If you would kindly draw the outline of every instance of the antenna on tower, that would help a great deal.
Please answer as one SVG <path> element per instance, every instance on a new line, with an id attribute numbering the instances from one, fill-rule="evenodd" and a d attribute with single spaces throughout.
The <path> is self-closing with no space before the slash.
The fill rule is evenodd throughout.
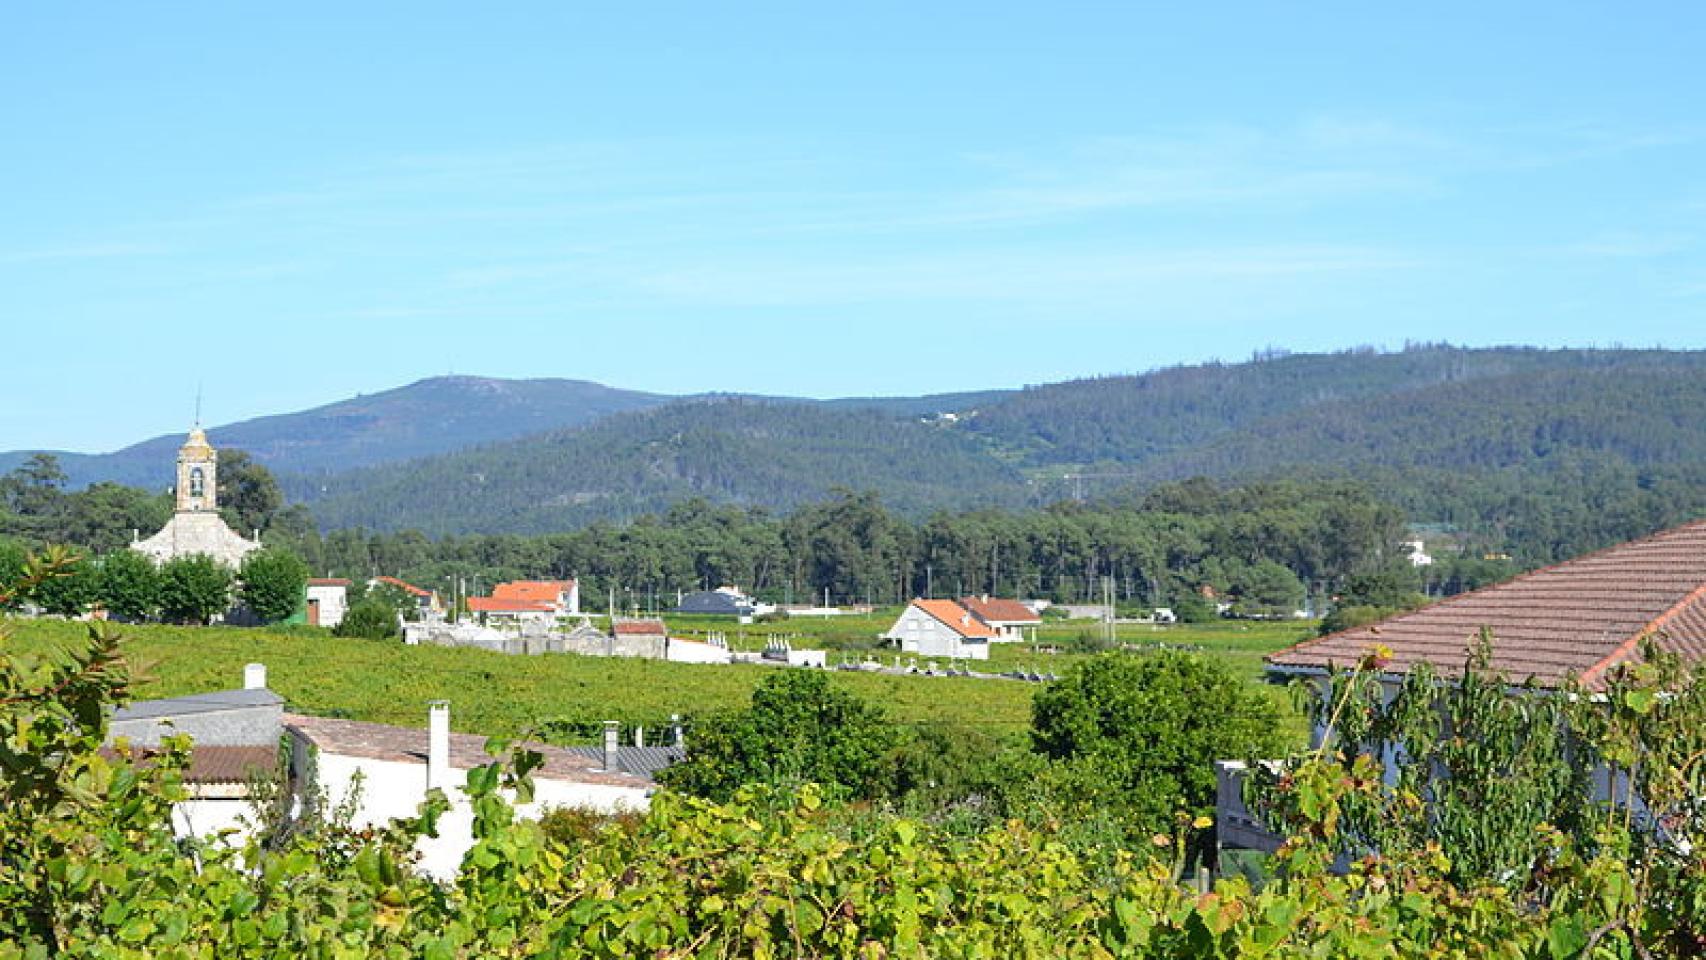
<path id="1" fill-rule="evenodd" d="M 198 381 L 195 403 L 195 407 L 194 426 L 199 428 L 201 424 L 202 400 L 202 384 Z"/>

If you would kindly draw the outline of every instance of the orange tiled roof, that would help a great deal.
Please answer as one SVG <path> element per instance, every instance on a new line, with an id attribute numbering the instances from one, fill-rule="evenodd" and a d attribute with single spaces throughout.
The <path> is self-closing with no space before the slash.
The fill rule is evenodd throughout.
<path id="1" fill-rule="evenodd" d="M 521 600 L 502 597 L 469 597 L 466 602 L 470 611 L 492 613 L 553 612 L 557 609 L 550 603 L 528 600 Z"/>
<path id="2" fill-rule="evenodd" d="M 311 578 L 307 580 L 307 584 L 311 586 L 347 586 L 351 585 L 351 580 L 344 578 Z"/>
<path id="3" fill-rule="evenodd" d="M 561 595 L 571 591 L 574 586 L 574 581 L 514 581 L 497 584 L 493 587 L 492 596 L 498 598 L 552 603 L 556 603 Z"/>
<path id="4" fill-rule="evenodd" d="M 959 604 L 987 623 L 1040 623 L 1040 617 L 1017 599 L 985 597 L 964 597 L 959 600 Z"/>
<path id="5" fill-rule="evenodd" d="M 937 600 L 915 599 L 912 604 L 946 625 L 964 638 L 970 639 L 991 638 L 998 636 L 997 632 L 976 617 L 968 610 L 952 600 Z"/>
<path id="6" fill-rule="evenodd" d="M 655 619 L 616 619 L 612 625 L 613 633 L 617 635 L 651 635 L 666 636 L 667 632 L 664 621 Z"/>
<path id="7" fill-rule="evenodd" d="M 418 597 L 424 597 L 431 596 L 431 592 L 391 576 L 379 576 L 374 578 L 375 582 L 387 584 L 398 588 Z"/>
<path id="8" fill-rule="evenodd" d="M 1516 683 L 1532 677 L 1544 685 L 1557 686 L 1572 673 L 1591 688 L 1601 686 L 1609 669 L 1639 659 L 1642 639 L 1653 636 L 1661 646 L 1688 660 L 1706 659 L 1706 521 L 1698 521 L 1524 575 L 1367 626 L 1300 643 L 1266 658 L 1274 668 L 1311 669 L 1352 666 L 1377 643 L 1393 651 L 1387 672 L 1400 673 L 1423 661 L 1448 674 L 1458 674 L 1481 627 L 1491 628 L 1494 638 L 1492 668 Z"/>

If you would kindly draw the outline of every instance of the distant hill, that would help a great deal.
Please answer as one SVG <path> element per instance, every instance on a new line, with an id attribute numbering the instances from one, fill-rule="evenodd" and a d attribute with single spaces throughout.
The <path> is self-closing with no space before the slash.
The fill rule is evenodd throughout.
<path id="1" fill-rule="evenodd" d="M 851 400 L 817 404 L 768 399 L 681 403 L 614 416 L 588 427 L 330 480 L 313 510 L 327 524 L 448 530 L 541 531 L 658 509 L 689 495 L 786 509 L 835 485 L 875 489 L 902 512 L 1045 503 L 1073 496 L 1114 496 L 1197 475 L 1228 481 L 1293 476 L 1351 477 L 1406 506 L 1412 516 L 1496 531 L 1521 527 L 1542 556 L 1706 512 L 1706 425 L 1694 413 L 1706 407 L 1706 352 L 1570 351 L 1428 347 L 1387 354 L 1367 352 L 1269 357 L 1242 364 L 1212 364 L 991 393 L 877 403 Z M 1531 529 L 1540 513 L 1596 535 Z M 920 422 L 942 411 L 962 414 L 953 422 Z"/>
<path id="2" fill-rule="evenodd" d="M 820 499 L 834 487 L 878 490 L 889 505 L 912 514 L 935 508 L 1018 505 L 1026 494 L 1022 476 L 989 457 L 975 440 L 936 426 L 867 409 L 839 409 L 814 403 L 714 398 L 680 401 L 651 409 L 612 416 L 583 428 L 537 435 L 401 465 L 376 467 L 330 478 L 311 505 L 316 517 L 328 526 L 415 527 L 431 532 L 535 532 L 659 510 L 688 497 L 780 508 Z"/>
<path id="3" fill-rule="evenodd" d="M 1292 476 L 1352 477 L 1405 506 L 1412 517 L 1497 532 L 1518 529 L 1543 557 L 1706 512 L 1706 352 L 1425 347 L 1392 352 L 1280 355 L 1029 387 L 933 396 L 812 401 L 763 396 L 663 397 L 576 381 L 440 378 L 307 411 L 212 430 L 215 444 L 248 450 L 275 470 L 288 493 L 307 502 L 322 525 L 448 531 L 540 532 L 657 510 L 689 496 L 783 509 L 820 497 L 833 486 L 878 490 L 890 506 L 915 515 L 936 509 L 1037 505 L 1073 496 L 1132 496 L 1161 483 L 1197 476 L 1229 481 Z M 179 438 L 175 434 L 99 457 L 67 458 L 67 469 L 78 482 L 101 479 L 164 487 Z"/>
<path id="4" fill-rule="evenodd" d="M 669 397 L 608 387 L 586 381 L 559 379 L 508 380 L 468 376 L 428 378 L 403 387 L 341 401 L 300 412 L 268 416 L 211 428 L 208 437 L 217 447 L 242 449 L 279 474 L 316 475 L 437 454 L 476 444 L 580 425 L 613 413 L 644 408 L 668 401 Z M 170 484 L 174 458 L 183 433 L 159 436 L 107 454 L 57 453 L 74 486 L 105 480 L 154 489 Z M 28 456 L 30 450 L 0 454 L 0 472 L 9 470 Z"/>

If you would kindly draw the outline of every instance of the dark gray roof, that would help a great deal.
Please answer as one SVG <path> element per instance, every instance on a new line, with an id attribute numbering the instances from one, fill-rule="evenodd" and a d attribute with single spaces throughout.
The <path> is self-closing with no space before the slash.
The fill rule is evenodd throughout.
<path id="1" fill-rule="evenodd" d="M 625 746 L 617 748 L 616 765 L 620 771 L 652 780 L 656 772 L 681 760 L 684 755 L 684 748 L 671 746 L 650 746 L 646 747 Z M 603 747 L 593 746 L 565 747 L 570 752 L 589 758 L 602 765 L 604 758 Z"/>
<path id="2" fill-rule="evenodd" d="M 112 719 L 116 721 L 141 720 L 183 716 L 259 707 L 283 705 L 285 699 L 270 690 L 263 689 L 238 689 L 197 694 L 179 697 L 135 702 L 114 711 Z"/>

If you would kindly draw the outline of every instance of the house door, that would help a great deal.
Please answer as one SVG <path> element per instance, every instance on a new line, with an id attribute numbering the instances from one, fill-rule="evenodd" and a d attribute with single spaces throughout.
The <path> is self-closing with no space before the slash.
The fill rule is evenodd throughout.
<path id="1" fill-rule="evenodd" d="M 307 602 L 307 623 L 311 626 L 320 626 L 320 599 L 309 599 Z"/>

